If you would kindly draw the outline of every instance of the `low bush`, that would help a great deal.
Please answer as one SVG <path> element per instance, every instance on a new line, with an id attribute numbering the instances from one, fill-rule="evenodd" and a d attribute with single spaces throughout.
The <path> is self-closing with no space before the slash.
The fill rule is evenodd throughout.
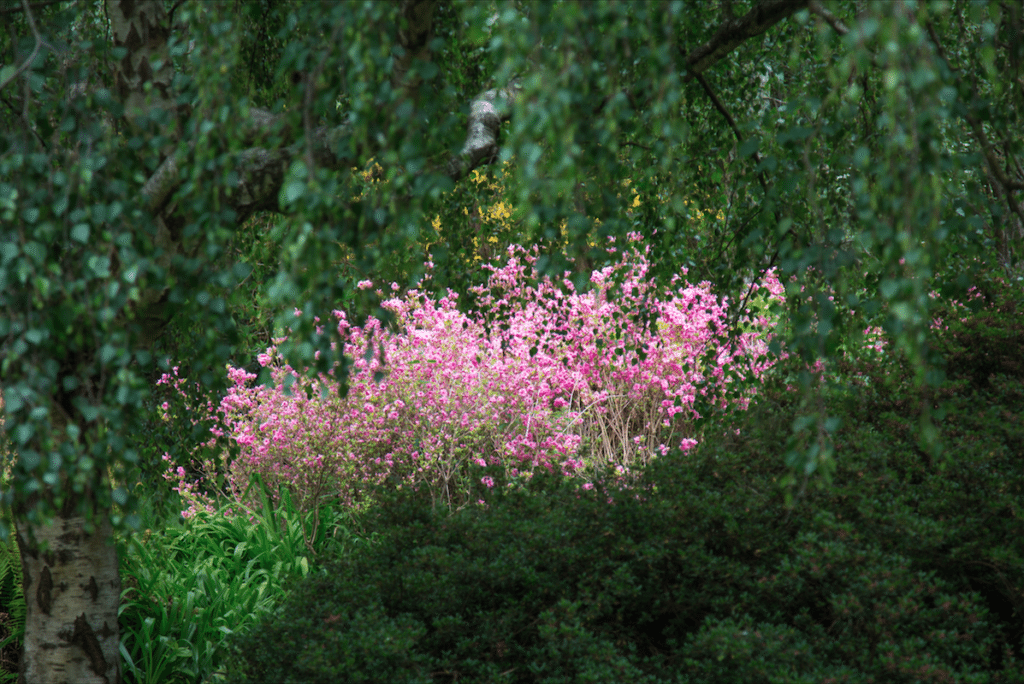
<path id="1" fill-rule="evenodd" d="M 279 607 L 293 581 L 318 571 L 317 555 L 330 548 L 336 557 L 364 540 L 351 532 L 351 520 L 345 511 L 326 508 L 319 513 L 317 526 L 312 515 L 298 512 L 285 491 L 278 506 L 264 505 L 257 517 L 233 504 L 211 513 L 200 512 L 180 524 L 171 524 L 129 536 L 120 546 L 121 574 L 124 587 L 119 617 L 125 681 L 166 683 L 210 681 L 224 666 L 227 636 L 245 631 Z"/>
<path id="2" fill-rule="evenodd" d="M 23 639 L 26 611 L 26 606 L 22 586 L 22 572 L 19 552 L 13 534 L 9 534 L 6 539 L 0 540 L 0 682 L 12 682 L 16 680 L 19 667 L 21 646 Z M 0 520 L 0 524 L 8 525 L 7 520 Z"/>
<path id="3" fill-rule="evenodd" d="M 497 487 L 486 503 L 450 513 L 414 490 L 389 494 L 370 524 L 383 541 L 334 563 L 328 573 L 300 584 L 280 612 L 234 643 L 230 682 L 1024 682 L 1024 464 L 1021 459 L 1024 386 L 1004 363 L 980 385 L 955 378 L 934 392 L 918 390 L 896 357 L 880 355 L 873 365 L 844 369 L 846 384 L 825 391 L 828 410 L 843 421 L 835 433 L 837 466 L 829 485 L 808 484 L 787 507 L 784 435 L 801 409 L 799 396 L 780 385 L 764 389 L 748 411 L 720 415 L 695 449 L 656 460 L 630 489 L 609 480 L 584 491 L 575 481 L 539 474 L 518 488 Z M 941 459 L 921 449 L 918 418 L 923 402 L 932 402 L 946 452 Z M 973 347 L 963 336 L 971 323 L 951 323 L 949 333 L 966 355 Z"/>
<path id="4" fill-rule="evenodd" d="M 724 343 L 729 308 L 712 293 L 710 283 L 691 285 L 679 278 L 668 287 L 657 287 L 646 277 L 649 264 L 636 244 L 628 244 L 615 254 L 619 262 L 591 274 L 589 291 L 578 291 L 569 274 L 556 278 L 538 275 L 536 253 L 513 246 L 505 263 L 492 267 L 488 285 L 474 289 L 479 310 L 461 312 L 454 292 L 438 300 L 423 290 L 378 292 L 394 320 L 390 328 L 375 318 L 358 327 L 337 311 L 332 314 L 353 365 L 345 398 L 338 398 L 339 379 L 331 373 L 309 380 L 288 366 L 275 345 L 258 359 L 272 383 L 258 385 L 255 374 L 237 368 L 228 370 L 233 385 L 218 407 L 219 430 L 239 448 L 228 475 L 237 499 L 255 474 L 272 486 L 288 486 L 301 510 L 314 510 L 323 499 L 339 498 L 348 505 L 359 505 L 366 487 L 388 480 L 404 486 L 426 487 L 435 500 L 453 508 L 475 502 L 464 494 L 492 468 L 508 479 L 540 469 L 588 477 L 612 465 L 624 472 L 694 444 L 695 401 L 744 404 L 750 395 L 726 396 L 737 378 L 760 376 L 772 363 L 766 349 L 772 323 L 760 310 L 781 293 L 781 284 L 768 273 L 756 307 L 739 319 L 746 329 L 728 349 Z M 197 487 L 180 477 L 179 491 Z M 170 373 L 160 382 L 180 384 Z"/>

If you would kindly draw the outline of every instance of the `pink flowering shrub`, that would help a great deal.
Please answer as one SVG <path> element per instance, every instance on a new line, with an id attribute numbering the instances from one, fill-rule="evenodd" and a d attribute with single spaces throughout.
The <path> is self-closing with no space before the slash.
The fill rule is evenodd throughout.
<path id="1" fill-rule="evenodd" d="M 185 507 L 182 511 L 182 516 L 187 519 L 199 513 L 211 513 L 215 511 L 214 503 L 203 485 L 208 485 L 211 478 L 204 478 L 200 473 L 209 473 L 214 467 L 212 462 L 202 462 L 198 459 L 193 459 L 190 464 L 191 472 L 181 465 L 174 463 L 170 455 L 165 453 L 162 460 L 168 465 L 163 475 L 164 479 L 174 484 L 172 490 L 178 493 L 182 503 Z M 170 387 L 179 400 L 183 399 L 190 404 L 185 410 L 192 416 L 193 424 L 197 423 L 196 415 L 216 416 L 216 408 L 210 403 L 195 405 L 195 394 L 189 392 L 185 379 L 179 376 L 179 366 L 174 366 L 169 373 L 164 373 L 156 384 Z M 160 407 L 163 421 L 169 421 L 174 419 L 176 412 L 166 400 Z M 213 438 L 202 446 L 209 447 L 216 446 Z M 223 432 L 215 428 L 219 434 Z M 198 448 L 192 451 L 197 453 Z"/>
<path id="2" fill-rule="evenodd" d="M 681 276 L 660 289 L 647 277 L 648 261 L 632 243 L 616 264 L 592 273 L 590 291 L 577 293 L 567 272 L 562 278 L 540 277 L 535 268 L 536 254 L 514 245 L 505 264 L 491 267 L 488 283 L 474 291 L 479 307 L 468 314 L 459 310 L 454 292 L 437 299 L 416 288 L 382 303 L 397 321 L 391 330 L 372 317 L 364 326 L 352 325 L 341 311 L 332 312 L 348 357 L 354 359 L 346 398 L 338 398 L 336 379 L 328 375 L 310 379 L 283 363 L 275 345 L 259 356 L 260 364 L 272 370 L 272 387 L 254 384 L 255 376 L 240 369 L 229 370 L 233 384 L 219 407 L 222 429 L 241 447 L 230 473 L 237 496 L 255 472 L 275 491 L 278 485 L 288 486 L 302 509 L 329 493 L 354 506 L 364 485 L 389 480 L 400 486 L 426 487 L 436 502 L 452 506 L 465 505 L 472 489 L 487 491 L 498 479 L 528 478 L 537 467 L 562 475 L 586 475 L 612 467 L 624 474 L 676 449 L 689 450 L 695 443 L 693 404 L 700 386 L 713 391 L 727 382 L 726 375 L 755 378 L 772 365 L 766 350 L 772 324 L 761 314 L 744 318 L 738 347 L 705 355 L 725 334 L 727 307 L 714 296 L 709 283 L 687 284 Z M 781 298 L 782 287 L 771 272 L 765 276 L 763 298 Z M 636 314 L 645 308 L 658 316 L 656 325 L 643 325 Z"/>

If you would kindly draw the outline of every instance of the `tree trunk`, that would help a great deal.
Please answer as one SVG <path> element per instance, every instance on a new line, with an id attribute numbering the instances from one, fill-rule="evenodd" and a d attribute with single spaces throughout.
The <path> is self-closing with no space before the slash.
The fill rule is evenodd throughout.
<path id="1" fill-rule="evenodd" d="M 108 515 L 97 513 L 92 534 L 87 532 L 86 520 L 79 516 L 65 517 L 58 514 L 49 525 L 32 525 L 22 519 L 17 520 L 17 536 L 21 554 L 27 612 L 19 684 L 116 684 L 121 681 L 119 644 L 118 615 L 121 588 L 116 549 L 112 541 L 112 530 Z"/>

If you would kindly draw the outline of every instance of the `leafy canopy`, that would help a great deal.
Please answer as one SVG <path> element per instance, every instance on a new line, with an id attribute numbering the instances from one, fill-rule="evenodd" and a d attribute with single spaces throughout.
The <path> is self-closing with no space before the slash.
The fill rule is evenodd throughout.
<path id="1" fill-rule="evenodd" d="M 540 269 L 560 273 L 574 256 L 582 271 L 603 261 L 606 238 L 638 230 L 652 246 L 653 278 L 668 278 L 685 266 L 741 299 L 760 271 L 776 266 L 788 289 L 789 350 L 808 361 L 833 358 L 871 322 L 880 323 L 914 362 L 920 383 L 938 380 L 941 364 L 928 349 L 931 292 L 961 296 L 982 272 L 1020 279 L 1022 181 L 1019 136 L 1010 135 L 1020 113 L 1021 11 L 1010 3 L 850 4 L 757 2 L 687 3 L 523 2 L 361 3 L 264 1 L 236 7 L 194 1 L 142 3 L 131 17 L 113 3 L 4 4 L 12 30 L 0 38 L 0 355 L 8 434 L 17 453 L 14 488 L 3 496 L 31 519 L 46 511 L 134 504 L 122 482 L 148 459 L 138 436 L 154 374 L 169 362 L 159 341 L 173 318 L 185 318 L 204 331 L 182 355 L 197 380 L 214 391 L 224 383 L 222 368 L 240 344 L 229 296 L 250 273 L 251 264 L 236 260 L 238 228 L 257 210 L 284 214 L 267 239 L 280 244 L 280 260 L 265 289 L 266 301 L 294 330 L 285 352 L 293 367 L 324 371 L 348 363 L 331 347 L 332 331 L 317 332 L 315 314 L 343 300 L 366 312 L 373 302 L 356 294 L 357 278 L 416 283 L 429 251 L 441 266 L 454 262 L 465 245 L 464 174 L 452 173 L 481 90 L 496 88 L 490 101 L 502 124 L 496 150 L 473 164 L 508 163 L 506 193 L 520 242 L 543 246 Z M 810 447 L 789 452 L 789 464 L 808 473 L 831 463 L 830 420 L 812 401 L 804 425 L 818 432 Z M 441 267 L 439 286 L 460 286 L 460 269 Z M 380 182 L 367 184 L 358 172 L 377 168 Z M 925 410 L 925 446 L 936 447 Z M 149 42 L 129 39 L 145 28 Z"/>

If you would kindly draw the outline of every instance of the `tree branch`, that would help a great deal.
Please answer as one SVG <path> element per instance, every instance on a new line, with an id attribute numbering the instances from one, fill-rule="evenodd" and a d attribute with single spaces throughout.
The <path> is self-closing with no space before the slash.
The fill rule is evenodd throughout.
<path id="1" fill-rule="evenodd" d="M 8 78 L 0 82 L 0 91 L 5 87 L 22 73 L 29 68 L 34 61 L 41 47 L 45 46 L 55 53 L 55 48 L 43 39 L 37 27 L 30 9 L 30 5 L 27 0 L 22 0 L 22 9 L 25 13 L 26 19 L 33 34 L 35 42 L 32 52 L 20 67 L 13 72 Z"/>
<path id="2" fill-rule="evenodd" d="M 330 128 L 322 126 L 314 130 L 308 140 L 301 140 L 284 147 L 268 148 L 256 145 L 235 154 L 235 168 L 239 175 L 239 183 L 224 200 L 243 217 L 259 210 L 279 211 L 278 195 L 288 169 L 296 158 L 309 159 L 308 154 L 316 166 L 337 169 L 349 168 L 355 164 L 359 155 L 350 152 L 345 145 L 350 130 L 346 124 Z M 141 190 L 147 210 L 160 213 L 182 181 L 177 155 L 169 155 L 146 182 Z M 262 110 L 255 110 L 254 121 L 258 121 L 269 127 L 260 131 L 252 130 L 247 132 L 247 137 L 257 137 L 258 131 L 270 135 L 279 125 L 279 119 Z"/>
<path id="3" fill-rule="evenodd" d="M 1000 185 L 1004 192 L 1004 198 L 1008 207 L 1024 225 L 1024 210 L 1013 194 L 1024 189 L 1024 182 L 1008 176 L 986 135 L 982 124 L 968 108 L 964 116 L 983 154 L 991 178 Z M 929 23 L 928 29 L 938 55 L 952 71 L 956 71 L 951 65 L 936 32 Z"/>
<path id="4" fill-rule="evenodd" d="M 724 23 L 708 42 L 692 51 L 686 57 L 684 63 L 689 73 L 684 80 L 688 81 L 719 61 L 747 39 L 762 34 L 777 23 L 788 17 L 798 10 L 807 6 L 809 0 L 763 0 L 743 16 Z"/>
<path id="5" fill-rule="evenodd" d="M 519 81 L 514 81 L 505 88 L 488 90 L 472 102 L 470 111 L 467 137 L 461 152 L 449 161 L 446 172 L 451 179 L 457 181 L 482 164 L 489 163 L 498 156 L 498 133 L 502 122 L 509 120 L 512 108 L 522 89 Z"/>
<path id="6" fill-rule="evenodd" d="M 116 46 L 124 48 L 127 52 L 124 58 L 116 63 L 115 80 L 117 92 L 124 107 L 124 117 L 132 125 L 137 118 L 153 110 L 162 110 L 176 120 L 179 114 L 173 86 L 175 71 L 168 51 L 169 25 L 163 2 L 154 0 L 141 0 L 137 3 L 124 3 L 107 0 L 106 7 Z M 174 137 L 175 125 L 164 133 Z"/>
<path id="7" fill-rule="evenodd" d="M 1024 183 L 1007 177 L 985 133 L 981 122 L 972 114 L 968 112 L 965 117 L 983 153 L 990 174 L 1006 192 L 1006 201 L 1012 211 L 1024 222 L 1024 212 L 1019 203 L 1014 200 L 1013 193 L 1024 189 Z"/>
<path id="8" fill-rule="evenodd" d="M 272 113 L 265 109 L 253 107 L 249 109 L 247 121 L 243 124 L 242 135 L 242 144 L 248 148 L 237 155 L 248 164 L 256 160 L 268 160 L 272 150 L 263 148 L 266 141 L 274 139 L 285 140 L 290 139 L 294 131 L 284 115 Z M 180 184 L 178 160 L 175 154 L 170 154 L 158 167 L 145 183 L 141 191 L 148 210 L 155 213 L 160 211 Z M 257 161 L 254 170 L 257 174 L 262 165 Z M 242 184 L 251 187 L 243 177 Z M 318 158 L 315 150 L 312 158 Z M 251 192 L 248 197 L 256 197 Z M 190 147 L 190 152 L 194 146 L 194 142 Z"/>
<path id="9" fill-rule="evenodd" d="M 956 67 L 952 65 L 951 61 L 948 57 L 945 52 L 932 22 L 928 21 L 925 25 L 940 57 L 942 58 L 951 72 L 956 72 L 960 70 L 960 67 Z"/>
<path id="10" fill-rule="evenodd" d="M 40 2 L 28 3 L 23 3 L 21 7 L 14 5 L 0 8 L 0 15 L 10 14 L 14 14 L 25 11 L 27 14 L 29 10 L 28 8 L 34 9 L 57 4 L 63 0 L 45 0 Z"/>
<path id="11" fill-rule="evenodd" d="M 742 143 L 744 139 L 735 121 L 725 106 L 711 88 L 707 81 L 702 74 L 695 74 L 695 77 L 703 88 L 715 107 L 723 116 L 732 130 L 738 142 Z M 768 185 L 764 175 L 763 171 L 757 171 L 758 178 L 766 196 L 768 192 Z M 754 161 L 760 166 L 761 159 L 756 150 L 753 154 Z M 780 217 L 776 217 L 778 222 Z"/>
<path id="12" fill-rule="evenodd" d="M 823 19 L 840 35 L 844 36 L 848 34 L 849 30 L 842 21 L 822 6 L 818 0 L 811 0 L 808 5 L 808 9 L 813 13 L 819 16 Z"/>

